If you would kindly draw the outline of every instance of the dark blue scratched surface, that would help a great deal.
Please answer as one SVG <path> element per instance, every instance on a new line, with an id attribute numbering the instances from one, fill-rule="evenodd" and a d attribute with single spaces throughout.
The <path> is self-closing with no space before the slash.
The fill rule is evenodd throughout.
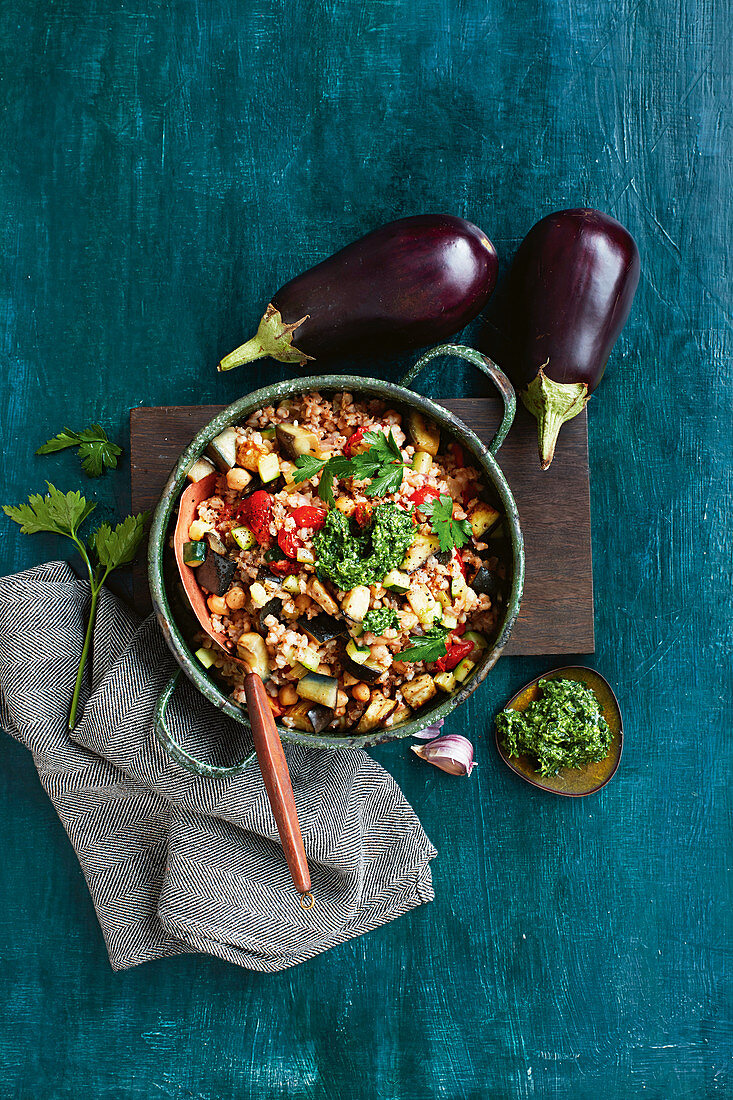
<path id="1" fill-rule="evenodd" d="M 585 802 L 543 797 L 503 770 L 490 745 L 491 716 L 508 695 L 550 661 L 506 658 L 448 726 L 473 732 L 480 766 L 469 781 L 429 770 L 397 743 L 377 752 L 412 800 L 437 848 L 435 903 L 288 973 L 260 977 L 207 958 L 176 958 L 113 975 L 80 870 L 25 751 L 5 737 L 0 742 L 1 1093 L 16 1100 L 28 1098 L 261 1098 L 389 1100 L 540 1098 L 686 1100 L 723 1095 L 730 1084 L 730 839 L 725 811 L 730 769 L 730 311 L 731 139 L 730 12 L 722 0 L 522 0 L 159 2 L 5 0 L 0 10 L 0 184 L 3 500 L 18 501 L 49 477 L 70 488 L 79 481 L 74 457 L 31 458 L 36 445 L 63 426 L 99 421 L 126 443 L 129 406 L 227 401 L 288 371 L 273 364 L 218 377 L 214 363 L 251 331 L 271 292 L 291 275 L 383 220 L 428 209 L 466 214 L 489 232 L 505 265 L 530 224 L 552 209 L 585 204 L 608 210 L 629 226 L 639 242 L 644 270 L 634 311 L 589 416 L 598 666 L 617 688 L 628 727 L 625 756 L 614 783 Z M 0 542 L 4 572 L 65 552 L 52 538 L 26 538 L 6 522 Z M 92 487 L 110 515 L 130 503 L 126 457 L 119 472 Z M 460 371 L 428 381 L 426 391 L 458 396 L 476 383 Z M 378 363 L 370 369 L 396 379 L 405 359 Z"/>

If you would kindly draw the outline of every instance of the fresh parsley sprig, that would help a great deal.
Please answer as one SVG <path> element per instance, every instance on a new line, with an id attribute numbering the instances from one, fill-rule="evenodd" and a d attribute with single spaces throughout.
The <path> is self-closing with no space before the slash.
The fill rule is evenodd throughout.
<path id="1" fill-rule="evenodd" d="M 397 442 L 390 427 L 388 434 L 375 430 L 365 433 L 363 439 L 369 445 L 366 450 L 351 457 L 337 455 L 327 460 L 321 460 L 306 455 L 300 456 L 296 461 L 297 474 L 294 480 L 296 484 L 310 479 L 320 473 L 319 497 L 330 504 L 334 503 L 333 483 L 336 478 L 344 479 L 352 477 L 358 480 L 371 480 L 365 495 L 379 497 L 398 492 L 401 487 L 405 465 Z"/>
<path id="2" fill-rule="evenodd" d="M 74 728 L 83 676 L 90 651 L 99 594 L 106 579 L 113 570 L 132 561 L 142 540 L 148 513 L 128 516 L 113 528 L 105 522 L 91 534 L 85 543 L 79 532 L 82 525 L 97 506 L 92 502 L 87 502 L 80 492 L 64 493 L 47 481 L 48 493 L 44 496 L 32 493 L 27 503 L 16 506 L 3 505 L 3 510 L 13 521 L 19 524 L 23 533 L 51 532 L 67 537 L 75 544 L 86 566 L 91 590 L 90 611 L 69 714 L 69 730 Z"/>
<path id="3" fill-rule="evenodd" d="M 472 534 L 472 529 L 468 520 L 453 520 L 453 501 L 449 495 L 445 494 L 439 497 L 426 500 L 419 506 L 421 511 L 429 517 L 432 528 L 439 540 L 440 550 L 444 552 L 452 549 L 461 547 L 470 541 Z"/>
<path id="4" fill-rule="evenodd" d="M 409 640 L 412 644 L 411 647 L 397 654 L 396 658 L 406 663 L 427 662 L 433 662 L 446 655 L 447 651 L 446 640 L 450 631 L 440 626 L 432 626 L 422 635 L 410 635 Z"/>
<path id="5" fill-rule="evenodd" d="M 90 477 L 99 477 L 105 468 L 113 469 L 117 467 L 117 459 L 123 449 L 110 441 L 104 429 L 97 423 L 77 433 L 66 427 L 54 437 L 48 440 L 36 450 L 36 454 L 43 455 L 78 446 L 78 453 L 82 463 L 82 467 Z"/>

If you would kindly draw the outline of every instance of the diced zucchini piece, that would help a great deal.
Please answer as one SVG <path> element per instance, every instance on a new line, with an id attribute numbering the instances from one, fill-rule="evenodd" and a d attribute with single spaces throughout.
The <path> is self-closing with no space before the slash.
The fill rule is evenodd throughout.
<path id="1" fill-rule="evenodd" d="M 451 581 L 451 594 L 453 599 L 455 599 L 466 589 L 467 585 L 466 581 L 462 573 L 459 571 L 456 576 L 453 577 Z"/>
<path id="2" fill-rule="evenodd" d="M 298 681 L 296 689 L 300 697 L 334 710 L 336 706 L 338 687 L 338 678 L 309 671 L 303 678 Z"/>
<path id="3" fill-rule="evenodd" d="M 227 548 L 223 542 L 213 530 L 206 532 L 205 540 L 211 550 L 221 556 L 226 556 L 227 552 Z"/>
<path id="4" fill-rule="evenodd" d="M 299 547 L 296 552 L 296 557 L 298 562 L 308 564 L 314 564 L 316 559 L 313 551 L 306 547 Z"/>
<path id="5" fill-rule="evenodd" d="M 308 585 L 308 593 L 315 602 L 327 613 L 336 616 L 340 616 L 340 611 L 339 606 L 321 581 L 314 577 Z"/>
<path id="6" fill-rule="evenodd" d="M 237 650 L 239 655 L 247 664 L 251 670 L 259 675 L 264 680 L 268 680 L 270 672 L 269 658 L 265 641 L 258 633 L 243 633 L 237 643 Z"/>
<path id="7" fill-rule="evenodd" d="M 319 443 L 318 438 L 314 433 L 301 427 L 287 423 L 279 423 L 276 428 L 277 441 L 285 454 L 294 459 L 303 454 L 317 456 Z"/>
<path id="8" fill-rule="evenodd" d="M 461 683 L 465 681 L 476 667 L 475 663 L 465 657 L 459 664 L 455 670 L 454 675 L 457 682 Z"/>
<path id="9" fill-rule="evenodd" d="M 501 518 L 501 514 L 494 508 L 490 505 L 484 502 L 480 502 L 468 516 L 474 537 L 478 538 L 485 534 L 500 522 Z"/>
<path id="10" fill-rule="evenodd" d="M 417 472 L 424 475 L 428 473 L 431 467 L 433 458 L 429 452 L 424 450 L 417 450 L 414 455 L 413 462 L 413 469 Z"/>
<path id="11" fill-rule="evenodd" d="M 430 674 L 426 673 L 402 685 L 401 690 L 403 696 L 409 706 L 413 709 L 417 709 L 431 700 L 437 693 L 437 688 L 433 678 Z"/>
<path id="12" fill-rule="evenodd" d="M 356 733 L 363 733 L 368 732 L 382 725 L 396 707 L 396 701 L 388 698 L 380 693 L 375 693 L 356 727 Z"/>
<path id="13" fill-rule="evenodd" d="M 211 441 L 207 448 L 207 453 L 220 471 L 225 473 L 236 464 L 237 434 L 234 427 L 228 427 Z"/>
<path id="14" fill-rule="evenodd" d="M 363 665 L 368 659 L 371 653 L 369 646 L 359 646 L 352 638 L 347 644 L 346 651 L 352 661 L 359 665 Z"/>
<path id="15" fill-rule="evenodd" d="M 263 585 L 258 582 L 254 582 L 250 587 L 249 594 L 254 608 L 258 609 L 262 607 L 268 602 L 269 598 L 268 594 Z"/>
<path id="16" fill-rule="evenodd" d="M 276 453 L 270 453 L 262 456 L 258 461 L 258 473 L 263 484 L 273 481 L 279 476 L 280 472 L 279 460 Z"/>
<path id="17" fill-rule="evenodd" d="M 426 420 L 424 416 L 415 409 L 411 409 L 408 414 L 407 423 L 408 432 L 412 441 L 417 449 L 427 452 L 432 457 L 436 457 L 440 444 L 440 430 L 437 425 Z"/>
<path id="18" fill-rule="evenodd" d="M 270 440 L 274 440 L 276 436 L 276 428 L 275 424 L 270 426 L 262 429 L 261 428 L 260 433 L 263 439 Z"/>
<path id="19" fill-rule="evenodd" d="M 434 678 L 434 682 L 439 689 L 446 693 L 450 693 L 454 690 L 456 682 L 455 676 L 453 672 L 445 671 L 438 674 Z"/>
<path id="20" fill-rule="evenodd" d="M 197 658 L 204 668 L 209 669 L 215 662 L 215 658 L 213 652 L 209 649 L 202 647 L 195 652 L 195 657 Z"/>
<path id="21" fill-rule="evenodd" d="M 418 534 L 408 549 L 400 568 L 408 574 L 414 572 L 424 564 L 430 556 L 439 550 L 440 544 L 438 537 L 434 535 L 426 535 Z"/>
<path id="22" fill-rule="evenodd" d="M 196 483 L 214 472 L 216 468 L 213 463 L 206 458 L 200 458 L 191 466 L 187 474 L 187 479 L 192 483 Z"/>
<path id="23" fill-rule="evenodd" d="M 300 594 L 299 582 L 297 576 L 293 575 L 289 575 L 284 578 L 282 585 L 283 588 L 288 594 L 296 596 Z"/>
<path id="24" fill-rule="evenodd" d="M 189 540 L 194 541 L 203 540 L 206 534 L 213 530 L 213 525 L 199 519 L 194 519 L 189 527 L 188 536 Z"/>
<path id="25" fill-rule="evenodd" d="M 240 526 L 232 529 L 231 534 L 232 538 L 240 549 L 245 551 L 251 549 L 256 543 L 256 539 L 252 531 L 248 528 L 244 526 Z"/>
<path id="26" fill-rule="evenodd" d="M 485 635 L 475 631 L 466 631 L 463 636 L 463 640 L 472 642 L 475 650 L 483 650 L 488 648 L 488 641 Z"/>
<path id="27" fill-rule="evenodd" d="M 441 620 L 442 626 L 449 630 L 455 630 L 458 625 L 458 620 L 455 615 L 444 610 Z"/>
<path id="28" fill-rule="evenodd" d="M 203 540 L 186 542 L 183 547 L 183 560 L 185 564 L 193 568 L 203 564 L 206 556 L 207 545 Z"/>
<path id="29" fill-rule="evenodd" d="M 316 672 L 321 662 L 319 652 L 309 647 L 299 657 L 299 662 L 310 672 Z"/>
<path id="30" fill-rule="evenodd" d="M 410 578 L 406 573 L 393 569 L 387 573 L 382 582 L 383 585 L 387 590 L 402 594 L 406 593 L 409 589 L 410 585 Z"/>
<path id="31" fill-rule="evenodd" d="M 370 590 L 368 586 L 360 585 L 348 592 L 344 597 L 342 601 L 342 607 L 344 614 L 354 622 L 361 622 L 369 609 L 370 595 Z"/>

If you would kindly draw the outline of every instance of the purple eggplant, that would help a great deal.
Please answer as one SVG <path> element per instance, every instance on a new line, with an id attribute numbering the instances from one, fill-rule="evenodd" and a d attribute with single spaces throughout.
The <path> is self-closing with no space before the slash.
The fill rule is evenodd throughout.
<path id="1" fill-rule="evenodd" d="M 380 355 L 424 346 L 452 336 L 480 313 L 495 286 L 498 264 L 495 248 L 484 232 L 471 223 L 455 216 L 432 214 L 405 218 L 380 227 L 287 283 L 272 297 L 255 336 L 219 362 L 220 372 L 268 356 L 287 363 L 305 365 L 306 361 L 367 354 Z"/>
<path id="2" fill-rule="evenodd" d="M 537 418 L 539 453 L 543 470 L 548 468 L 553 459 L 556 441 L 562 424 L 579 413 L 602 378 L 609 355 L 629 315 L 640 274 L 639 253 L 634 239 L 618 221 L 594 209 L 573 209 L 550 214 L 535 225 L 522 242 L 510 268 L 508 279 L 508 321 L 511 346 L 509 367 L 526 408 Z"/>

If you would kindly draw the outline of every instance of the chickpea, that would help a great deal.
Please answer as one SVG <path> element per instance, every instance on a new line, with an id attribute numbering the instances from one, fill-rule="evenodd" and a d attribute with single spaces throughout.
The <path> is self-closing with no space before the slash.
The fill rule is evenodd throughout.
<path id="1" fill-rule="evenodd" d="M 343 676 L 343 680 L 344 686 L 348 687 L 356 685 L 360 682 L 357 678 L 350 673 L 346 672 Z"/>
<path id="2" fill-rule="evenodd" d="M 347 693 L 340 690 L 337 693 L 336 709 L 345 709 L 349 701 L 349 697 Z"/>
<path id="3" fill-rule="evenodd" d="M 226 473 L 226 481 L 229 488 L 238 492 L 243 491 L 249 484 L 252 480 L 252 476 L 249 472 L 242 468 L 234 466 Z"/>
<path id="4" fill-rule="evenodd" d="M 239 610 L 244 607 L 246 600 L 246 594 L 242 586 L 234 585 L 229 590 L 224 597 L 227 607 L 232 610 Z"/>
<path id="5" fill-rule="evenodd" d="M 245 470 L 256 471 L 258 465 L 259 459 L 267 453 L 267 449 L 264 445 L 255 443 L 253 440 L 248 440 L 238 445 L 236 455 L 238 465 L 244 467 Z"/>
<path id="6" fill-rule="evenodd" d="M 286 686 L 281 687 L 278 693 L 278 701 L 284 706 L 290 706 L 295 704 L 298 700 L 298 694 L 295 686 L 291 684 L 284 685 Z"/>
<path id="7" fill-rule="evenodd" d="M 299 594 L 293 602 L 298 612 L 303 612 L 311 605 L 311 598 L 305 594 Z"/>
<path id="8" fill-rule="evenodd" d="M 330 666 L 324 663 L 320 663 L 317 670 L 318 674 L 328 676 L 330 675 Z"/>
<path id="9" fill-rule="evenodd" d="M 369 686 L 363 682 L 359 682 L 352 687 L 352 696 L 358 701 L 364 703 L 369 701 L 371 693 Z"/>
<path id="10" fill-rule="evenodd" d="M 212 595 L 207 598 L 207 604 L 212 614 L 221 615 L 226 615 L 228 611 L 228 607 L 225 598 L 218 596 Z"/>

